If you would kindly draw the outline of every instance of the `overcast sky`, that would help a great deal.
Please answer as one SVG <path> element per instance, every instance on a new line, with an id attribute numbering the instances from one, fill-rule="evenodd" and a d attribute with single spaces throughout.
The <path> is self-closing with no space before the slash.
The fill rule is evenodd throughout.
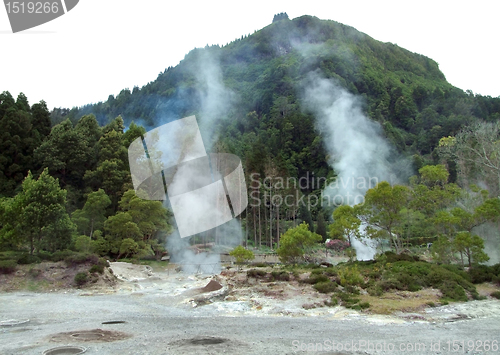
<path id="1" fill-rule="evenodd" d="M 12 34 L 5 9 L 0 9 L 0 91 L 10 91 L 14 98 L 23 91 L 31 104 L 45 99 L 49 108 L 79 106 L 106 100 L 110 94 L 116 95 L 124 88 L 140 87 L 155 79 L 167 66 L 176 66 L 192 48 L 215 44 L 224 45 L 245 34 L 250 34 L 270 24 L 275 13 L 286 12 L 291 19 L 307 14 L 349 25 L 383 42 L 391 42 L 409 50 L 425 55 L 437 61 L 448 81 L 461 89 L 495 97 L 500 96 L 500 76 L 498 52 L 499 34 L 498 25 L 499 1 L 395 1 L 269 1 L 199 1 L 129 0 L 80 0 L 79 4 L 64 16 L 30 30 Z"/>

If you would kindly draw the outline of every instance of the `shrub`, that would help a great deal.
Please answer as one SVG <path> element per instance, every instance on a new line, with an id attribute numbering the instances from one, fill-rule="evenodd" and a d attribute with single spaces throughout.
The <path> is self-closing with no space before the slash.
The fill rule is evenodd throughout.
<path id="1" fill-rule="evenodd" d="M 465 271 L 462 267 L 458 265 L 448 264 L 442 264 L 444 265 L 439 265 L 443 268 L 456 274 L 460 276 L 466 280 L 470 282 L 471 282 L 471 279 L 470 274 Z"/>
<path id="2" fill-rule="evenodd" d="M 92 266 L 89 270 L 90 274 L 95 273 L 103 274 L 104 270 L 104 267 L 101 265 L 92 265 Z"/>
<path id="3" fill-rule="evenodd" d="M 247 277 L 260 278 L 264 277 L 268 274 L 263 270 L 252 269 L 247 271 Z"/>
<path id="4" fill-rule="evenodd" d="M 290 280 L 290 276 L 288 272 L 284 271 L 273 271 L 271 274 L 273 280 L 284 281 L 288 281 Z"/>
<path id="5" fill-rule="evenodd" d="M 475 284 L 486 282 L 492 282 L 495 275 L 495 267 L 492 267 L 484 265 L 475 265 L 469 269 L 469 273 L 471 282 Z"/>
<path id="6" fill-rule="evenodd" d="M 329 293 L 334 292 L 337 288 L 337 284 L 329 280 L 327 281 L 315 283 L 314 287 L 318 292 L 323 293 Z"/>
<path id="7" fill-rule="evenodd" d="M 332 307 L 337 306 L 339 302 L 336 296 L 334 295 L 332 296 L 330 301 L 325 301 L 325 305 Z"/>
<path id="8" fill-rule="evenodd" d="M 376 285 L 371 287 L 367 289 L 368 294 L 372 296 L 376 296 L 377 297 L 382 296 L 383 292 L 384 292 L 381 286 L 377 284 Z"/>
<path id="9" fill-rule="evenodd" d="M 261 262 L 257 262 L 255 263 L 251 263 L 251 266 L 254 267 L 267 267 L 268 265 L 268 264 Z"/>
<path id="10" fill-rule="evenodd" d="M 321 236 L 310 231 L 307 223 L 304 222 L 297 227 L 287 230 L 280 238 L 280 246 L 277 250 L 278 256 L 283 263 L 296 263 L 299 261 L 304 260 L 304 254 L 314 245 L 322 240 Z"/>
<path id="11" fill-rule="evenodd" d="M 52 259 L 52 254 L 49 252 L 43 251 L 39 251 L 36 256 L 42 260 L 45 261 L 51 261 Z"/>
<path id="12" fill-rule="evenodd" d="M 338 275 L 340 280 L 340 284 L 343 286 L 349 285 L 353 286 L 362 284 L 364 280 L 356 265 L 355 265 L 351 267 L 346 267 L 341 269 L 338 271 Z"/>
<path id="13" fill-rule="evenodd" d="M 64 250 L 60 251 L 57 251 L 52 254 L 51 261 L 56 262 L 62 261 L 67 257 L 74 254 L 74 252 L 70 250 Z"/>
<path id="14" fill-rule="evenodd" d="M 77 286 L 81 286 L 85 284 L 89 281 L 89 274 L 86 272 L 80 272 L 75 275 L 74 280 Z"/>
<path id="15" fill-rule="evenodd" d="M 489 295 L 498 299 L 500 299 L 500 291 L 496 291 L 494 292 L 493 292 Z"/>
<path id="16" fill-rule="evenodd" d="M 14 272 L 17 266 L 17 264 L 15 260 L 1 260 L 0 263 L 0 273 L 3 274 L 9 274 Z"/>
<path id="17" fill-rule="evenodd" d="M 254 253 L 250 250 L 247 249 L 240 245 L 237 246 L 237 247 L 232 250 L 229 254 L 235 258 L 237 263 L 240 264 L 254 259 L 255 257 Z"/>
<path id="18" fill-rule="evenodd" d="M 21 255 L 17 261 L 18 264 L 26 265 L 31 264 L 40 263 L 41 261 L 42 260 L 38 257 L 34 255 L 32 255 L 28 253 L 25 253 Z"/>
<path id="19" fill-rule="evenodd" d="M 360 302 L 359 305 L 360 309 L 366 309 L 370 307 L 370 306 L 369 302 Z"/>
<path id="20" fill-rule="evenodd" d="M 447 300 L 454 301 L 467 301 L 468 299 L 463 288 L 457 284 L 449 281 L 445 281 L 440 287 L 440 289 L 443 294 L 443 298 Z"/>
<path id="21" fill-rule="evenodd" d="M 100 258 L 96 255 L 92 254 L 76 253 L 72 253 L 74 254 L 68 256 L 64 258 L 65 263 L 69 266 L 74 266 L 88 262 L 94 265 L 98 264 Z"/>
<path id="22" fill-rule="evenodd" d="M 308 278 L 302 281 L 302 282 L 310 284 L 317 284 L 317 283 L 330 281 L 330 279 L 326 276 L 322 274 L 320 275 L 315 275 L 311 274 Z"/>

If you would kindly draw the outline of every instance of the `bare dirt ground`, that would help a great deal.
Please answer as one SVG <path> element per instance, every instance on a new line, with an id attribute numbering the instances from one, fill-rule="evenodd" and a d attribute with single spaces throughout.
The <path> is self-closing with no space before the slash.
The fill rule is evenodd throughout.
<path id="1" fill-rule="evenodd" d="M 153 270 L 149 267 L 124 263 L 112 263 L 111 267 L 118 280 L 100 280 L 83 289 L 60 288 L 41 292 L 20 291 L 0 293 L 0 354 L 42 354 L 45 350 L 66 345 L 84 346 L 90 354 L 298 354 L 314 352 L 320 354 L 446 354 L 450 353 L 485 354 L 500 353 L 500 301 L 493 299 L 452 304 L 439 307 L 410 307 L 407 311 L 388 315 L 380 315 L 346 309 L 340 306 L 326 307 L 323 302 L 329 296 L 316 293 L 311 286 L 294 282 L 267 282 L 246 277 L 246 273 L 227 269 L 218 276 L 177 274 L 174 264 L 163 270 Z M 414 298 L 431 299 L 437 296 L 433 290 L 424 290 Z M 409 295 L 402 293 L 384 296 L 389 304 L 392 298 L 409 299 Z M 492 289 L 489 285 L 481 285 L 477 290 L 486 293 Z M 46 266 L 55 273 L 64 271 Z"/>

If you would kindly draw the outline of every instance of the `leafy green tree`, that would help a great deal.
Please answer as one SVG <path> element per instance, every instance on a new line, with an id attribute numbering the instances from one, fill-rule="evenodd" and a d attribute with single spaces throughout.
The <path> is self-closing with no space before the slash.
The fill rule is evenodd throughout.
<path id="1" fill-rule="evenodd" d="M 28 170 L 33 169 L 33 151 L 35 147 L 35 142 L 33 136 L 33 128 L 28 106 L 27 111 L 23 110 L 24 104 L 16 105 L 10 93 L 5 92 L 0 95 L 0 125 L 1 129 L 0 134 L 0 196 L 6 196 L 10 197 L 14 196 L 16 190 L 20 185 L 27 174 Z"/>
<path id="2" fill-rule="evenodd" d="M 102 188 L 87 195 L 87 200 L 82 210 L 77 210 L 73 212 L 72 217 L 73 222 L 78 226 L 79 232 L 88 233 L 88 235 L 92 240 L 94 229 L 101 229 L 106 218 L 105 215 L 107 207 L 111 204 L 111 201 Z"/>
<path id="3" fill-rule="evenodd" d="M 466 257 L 468 262 L 468 266 L 471 267 L 473 262 L 479 263 L 488 261 L 490 259 L 488 255 L 484 252 L 484 242 L 482 238 L 477 235 L 473 235 L 469 232 L 464 231 L 457 234 L 453 241 L 453 246 L 460 254 L 462 266 L 464 265 L 464 256 Z"/>
<path id="4" fill-rule="evenodd" d="M 75 249 L 80 252 L 88 253 L 93 250 L 92 249 L 92 241 L 89 236 L 83 235 L 81 235 L 76 238 L 74 243 L 75 245 Z"/>
<path id="5" fill-rule="evenodd" d="M 398 185 L 392 186 L 387 181 L 382 181 L 374 188 L 368 190 L 365 196 L 365 204 L 360 212 L 360 216 L 371 228 L 371 236 L 388 238 L 398 255 L 403 249 L 403 217 L 401 211 L 407 204 L 410 199 L 411 191 L 407 186 Z M 379 231 L 384 231 L 384 234 L 379 233 Z"/>
<path id="6" fill-rule="evenodd" d="M 346 205 L 343 205 L 336 208 L 333 213 L 333 223 L 329 225 L 330 231 L 330 237 L 334 239 L 346 240 L 349 244 L 349 248 L 352 248 L 352 239 L 360 237 L 360 231 L 361 221 L 357 215 L 357 209 L 354 207 Z M 353 254 L 349 252 L 350 261 L 352 261 Z"/>
<path id="7" fill-rule="evenodd" d="M 129 238 L 134 240 L 139 243 L 144 243 L 145 248 L 155 253 L 160 250 L 157 244 L 161 236 L 160 232 L 169 233 L 172 231 L 172 226 L 167 222 L 171 214 L 163 206 L 161 202 L 157 201 L 144 200 L 136 196 L 134 189 L 125 192 L 120 202 L 120 211 L 114 215 L 107 218 L 104 224 L 104 228 L 106 232 L 106 238 L 109 242 L 111 247 L 111 252 L 117 254 L 122 240 Z"/>
<path id="8" fill-rule="evenodd" d="M 439 236 L 432 244 L 431 249 L 430 249 L 434 260 L 441 263 L 446 263 L 446 264 L 450 263 L 453 259 L 453 246 L 448 237 L 444 236 Z"/>
<path id="9" fill-rule="evenodd" d="M 455 137 L 444 137 L 439 142 L 438 154 L 445 159 L 450 159 L 455 161 L 459 170 L 459 181 L 465 186 L 478 181 L 486 182 L 491 192 L 497 197 L 500 193 L 500 147 L 498 139 L 500 132 L 500 124 L 498 121 L 494 122 L 486 122 L 478 120 L 462 129 Z"/>
<path id="10" fill-rule="evenodd" d="M 123 256 L 128 257 L 129 255 L 133 255 L 137 253 L 139 250 L 139 245 L 134 240 L 130 238 L 126 238 L 121 242 L 119 250 L 119 254 L 117 258 L 118 259 L 119 259 Z"/>
<path id="11" fill-rule="evenodd" d="M 81 187 L 83 178 L 88 161 L 92 159 L 92 150 L 88 145 L 84 136 L 74 129 L 71 120 L 67 119 L 54 127 L 45 141 L 36 149 L 34 153 L 37 160 L 41 165 L 48 168 L 52 176 L 59 178 L 63 186 L 70 184 L 76 187 Z"/>
<path id="12" fill-rule="evenodd" d="M 303 259 L 306 252 L 317 243 L 321 241 L 321 236 L 310 231 L 307 223 L 303 222 L 299 226 L 290 229 L 283 234 L 280 239 L 280 246 L 277 250 L 278 256 L 283 263 L 296 263 Z"/>
<path id="13" fill-rule="evenodd" d="M 103 188 L 107 195 L 111 197 L 112 207 L 115 212 L 123 192 L 127 190 L 126 186 L 131 185 L 131 179 L 128 164 L 128 159 L 127 150 L 122 139 L 124 129 L 122 117 L 118 117 L 103 129 L 103 135 L 99 140 L 97 145 L 98 149 L 98 160 L 96 170 L 88 170 L 85 174 L 84 179 L 92 189 Z"/>
<path id="14" fill-rule="evenodd" d="M 140 198 L 136 195 L 134 190 L 129 190 L 122 195 L 123 196 L 119 203 L 120 210 L 126 212 L 132 217 L 132 221 L 137 225 L 141 234 L 141 240 L 146 241 L 151 240 L 157 232 L 162 231 L 168 233 L 172 232 L 172 226 L 167 223 L 172 214 L 163 206 L 162 202 L 158 201 L 145 200 Z"/>
<path id="15" fill-rule="evenodd" d="M 65 203 L 66 191 L 61 189 L 57 180 L 50 176 L 46 168 L 37 180 L 33 178 L 30 171 L 22 185 L 22 191 L 14 197 L 9 207 L 10 211 L 7 213 L 13 218 L 9 225 L 2 228 L 2 232 L 12 236 L 16 235 L 22 237 L 28 244 L 31 255 L 36 250 L 46 250 L 53 251 L 67 247 L 71 240 L 71 235 L 75 229 L 74 225 L 71 221 L 65 209 Z"/>
<path id="16" fill-rule="evenodd" d="M 42 100 L 38 103 L 34 104 L 31 108 L 33 129 L 36 130 L 39 136 L 39 141 L 40 143 L 49 135 L 51 130 L 51 126 L 50 113 L 47 107 L 46 102 Z"/>

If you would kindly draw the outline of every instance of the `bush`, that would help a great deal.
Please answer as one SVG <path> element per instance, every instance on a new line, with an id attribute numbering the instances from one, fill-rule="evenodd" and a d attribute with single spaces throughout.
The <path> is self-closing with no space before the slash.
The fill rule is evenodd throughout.
<path id="1" fill-rule="evenodd" d="M 326 276 L 322 274 L 320 275 L 315 275 L 311 274 L 308 278 L 302 281 L 302 282 L 310 284 L 317 284 L 317 283 L 330 281 L 330 279 Z"/>
<path id="2" fill-rule="evenodd" d="M 14 272 L 17 266 L 17 264 L 15 260 L 1 260 L 0 263 L 0 274 L 10 274 Z"/>
<path id="3" fill-rule="evenodd" d="M 70 250 L 63 250 L 61 251 L 57 251 L 52 254 L 51 261 L 56 262 L 63 261 L 65 258 L 70 256 L 74 254 L 74 252 Z"/>
<path id="4" fill-rule="evenodd" d="M 444 265 L 439 265 L 443 268 L 456 274 L 460 276 L 466 280 L 470 282 L 471 282 L 471 279 L 470 274 L 465 271 L 462 267 L 458 265 L 448 264 L 442 264 Z"/>
<path id="5" fill-rule="evenodd" d="M 85 284 L 89 281 L 89 274 L 86 272 L 80 272 L 75 275 L 74 280 L 77 286 L 81 286 Z"/>
<path id="6" fill-rule="evenodd" d="M 442 298 L 447 300 L 454 301 L 467 301 L 468 299 L 463 288 L 459 285 L 456 283 L 448 281 L 445 281 L 442 285 L 441 283 L 440 289 L 443 294 Z"/>
<path id="7" fill-rule="evenodd" d="M 89 269 L 89 273 L 96 273 L 103 274 L 104 270 L 104 267 L 101 265 L 94 265 Z"/>
<path id="8" fill-rule="evenodd" d="M 268 274 L 263 270 L 252 269 L 247 271 L 247 277 L 260 278 L 262 278 L 266 276 Z"/>
<path id="9" fill-rule="evenodd" d="M 26 265 L 31 264 L 40 263 L 41 261 L 42 260 L 38 257 L 34 255 L 32 255 L 28 253 L 25 253 L 21 255 L 17 261 L 18 264 Z"/>
<path id="10" fill-rule="evenodd" d="M 496 291 L 494 292 L 493 292 L 489 295 L 498 299 L 500 299 L 500 291 Z"/>
<path id="11" fill-rule="evenodd" d="M 384 253 L 386 262 L 390 263 L 394 263 L 400 261 L 407 261 L 411 262 L 416 261 L 420 261 L 419 257 L 417 256 L 413 256 L 406 254 L 397 254 L 391 251 L 388 251 Z"/>
<path id="12" fill-rule="evenodd" d="M 42 260 L 45 261 L 51 261 L 52 259 L 52 253 L 44 251 L 39 251 L 36 256 Z"/>
<path id="13" fill-rule="evenodd" d="M 271 275 L 273 279 L 273 280 L 284 281 L 288 281 L 290 280 L 290 276 L 288 272 L 284 271 L 272 271 Z"/>
<path id="14" fill-rule="evenodd" d="M 379 297 L 382 296 L 383 292 L 384 292 L 381 286 L 377 284 L 376 285 L 371 287 L 367 289 L 368 294 L 371 296 Z"/>
<path id="15" fill-rule="evenodd" d="M 280 238 L 280 246 L 277 250 L 278 255 L 282 263 L 296 263 L 304 260 L 304 254 L 314 245 L 322 240 L 321 236 L 310 231 L 307 223 L 304 222 L 297 227 L 287 230 Z"/>
<path id="16" fill-rule="evenodd" d="M 261 262 L 257 262 L 249 264 L 253 267 L 267 267 L 268 265 L 268 264 Z"/>
<path id="17" fill-rule="evenodd" d="M 94 265 L 98 264 L 100 258 L 96 255 L 92 254 L 76 253 L 72 253 L 74 254 L 68 256 L 64 258 L 65 263 L 69 266 L 75 266 L 81 264 L 87 263 L 88 262 Z"/>
<path id="18" fill-rule="evenodd" d="M 361 285 L 364 281 L 362 276 L 358 269 L 357 265 L 355 265 L 351 267 L 346 267 L 341 269 L 338 271 L 338 275 L 340 280 L 340 284 L 343 286 L 349 285 L 353 286 L 357 285 Z"/>
<path id="19" fill-rule="evenodd" d="M 323 293 L 329 293 L 334 292 L 337 288 L 337 284 L 329 280 L 327 281 L 315 283 L 314 287 L 318 292 Z"/>
<path id="20" fill-rule="evenodd" d="M 237 247 L 232 250 L 229 254 L 229 255 L 234 257 L 236 259 L 236 263 L 240 264 L 246 262 L 255 258 L 254 253 L 250 250 L 247 249 L 240 245 L 237 246 Z"/>
<path id="21" fill-rule="evenodd" d="M 475 265 L 469 269 L 469 273 L 471 282 L 475 284 L 486 282 L 492 282 L 494 277 L 496 276 L 495 270 L 496 266 L 490 267 L 491 266 L 481 265 Z"/>

